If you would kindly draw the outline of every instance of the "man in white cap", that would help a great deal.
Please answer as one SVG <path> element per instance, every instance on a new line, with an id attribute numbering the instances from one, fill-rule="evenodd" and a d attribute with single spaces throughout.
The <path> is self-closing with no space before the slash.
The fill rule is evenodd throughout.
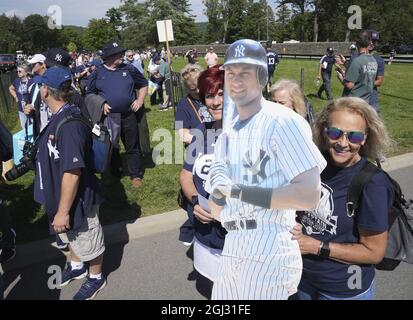
<path id="1" fill-rule="evenodd" d="M 33 121 L 33 135 L 36 137 L 44 128 L 47 124 L 51 114 L 47 105 L 41 100 L 39 88 L 35 83 L 29 89 L 31 99 L 31 103 L 25 105 L 23 112 L 27 115 L 32 115 L 35 117 L 36 110 L 38 110 L 40 117 L 40 121 Z M 46 57 L 42 54 L 35 54 L 32 58 L 27 61 L 31 69 L 34 76 L 42 76 L 45 72 L 47 67 L 46 64 Z"/>

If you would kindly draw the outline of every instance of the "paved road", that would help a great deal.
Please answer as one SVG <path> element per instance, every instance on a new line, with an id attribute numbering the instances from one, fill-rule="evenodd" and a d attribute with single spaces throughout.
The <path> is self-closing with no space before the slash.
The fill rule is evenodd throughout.
<path id="1" fill-rule="evenodd" d="M 174 230 L 153 235 L 138 239 L 125 244 L 115 245 L 108 248 L 104 266 L 105 272 L 108 276 L 108 285 L 95 299 L 141 299 L 192 300 L 205 299 L 208 290 L 206 285 L 195 280 L 196 276 L 192 267 L 190 250 L 177 241 L 177 231 Z M 65 259 L 63 255 L 55 260 L 41 263 L 31 267 L 9 272 L 4 275 L 7 290 L 6 295 L 7 299 L 71 299 L 80 287 L 81 281 L 74 282 L 62 290 L 49 290 L 47 286 L 48 280 L 51 275 L 46 272 L 53 265 L 63 266 Z M 413 265 L 402 264 L 394 272 L 377 272 L 377 299 L 413 299 Z M 397 179 L 402 186 L 407 197 L 413 198 L 413 166 L 391 172 L 392 176 Z"/>

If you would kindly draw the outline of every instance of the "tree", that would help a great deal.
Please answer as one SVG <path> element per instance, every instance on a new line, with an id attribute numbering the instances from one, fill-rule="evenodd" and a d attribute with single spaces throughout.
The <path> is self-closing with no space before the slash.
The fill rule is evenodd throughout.
<path id="1" fill-rule="evenodd" d="M 27 16 L 23 21 L 22 36 L 23 43 L 21 48 L 27 52 L 34 53 L 38 53 L 43 52 L 52 47 L 60 47 L 61 44 L 59 40 L 59 29 L 49 29 L 47 23 L 49 17 L 36 14 Z"/>
<path id="2" fill-rule="evenodd" d="M 81 47 L 83 46 L 82 41 L 82 34 L 79 30 L 72 26 L 63 26 L 61 30 L 60 31 L 59 37 L 63 48 L 65 48 L 71 43 L 76 45 L 76 47 Z"/>
<path id="3" fill-rule="evenodd" d="M 222 11 L 224 1 L 218 0 L 204 0 L 203 3 L 205 7 L 204 13 L 208 18 L 208 22 L 205 34 L 205 39 L 207 43 L 211 42 L 220 41 L 222 40 L 222 35 L 224 32 L 223 24 L 224 14 L 223 9 Z"/>
<path id="4" fill-rule="evenodd" d="M 112 24 L 103 18 L 101 19 L 93 19 L 89 21 L 88 28 L 85 30 L 82 41 L 85 48 L 95 50 L 101 49 L 105 44 L 113 40 L 119 40 L 117 32 Z"/>
<path id="5" fill-rule="evenodd" d="M 75 43 L 71 42 L 66 46 L 67 51 L 70 52 L 77 52 L 77 45 Z"/>
<path id="6" fill-rule="evenodd" d="M 125 28 L 123 33 L 122 33 L 124 44 L 128 44 L 128 47 L 140 48 L 148 46 L 155 46 L 158 42 L 158 38 L 156 21 L 171 19 L 173 24 L 174 40 L 175 45 L 193 44 L 198 38 L 198 34 L 193 16 L 190 13 L 190 3 L 186 0 L 178 0 L 174 1 L 168 0 L 147 0 L 143 2 L 135 0 L 126 0 L 119 10 L 125 19 Z"/>
<path id="7" fill-rule="evenodd" d="M 275 38 L 277 42 L 282 42 L 285 40 L 291 39 L 291 25 L 289 24 L 291 19 L 292 12 L 291 11 L 287 5 L 283 5 L 279 7 L 278 6 L 278 11 L 276 13 L 275 33 Z"/>
<path id="8" fill-rule="evenodd" d="M 248 0 L 245 17 L 242 24 L 242 37 L 257 40 L 259 41 L 264 39 L 267 40 L 273 39 L 275 35 L 274 32 L 275 21 L 272 9 L 268 5 L 266 0 L 260 0 L 260 2 L 255 2 L 252 0 Z"/>
<path id="9" fill-rule="evenodd" d="M 231 43 L 241 38 L 243 25 L 247 12 L 247 0 L 229 0 L 226 14 L 228 18 L 224 27 L 224 43 L 226 42 Z"/>
<path id="10" fill-rule="evenodd" d="M 3 14 L 0 17 L 0 33 L 2 36 L 2 40 L 0 44 L 0 48 L 1 52 L 13 53 L 17 50 L 22 49 L 22 44 L 23 26 L 21 20 L 16 16 L 10 17 L 10 18 Z"/>

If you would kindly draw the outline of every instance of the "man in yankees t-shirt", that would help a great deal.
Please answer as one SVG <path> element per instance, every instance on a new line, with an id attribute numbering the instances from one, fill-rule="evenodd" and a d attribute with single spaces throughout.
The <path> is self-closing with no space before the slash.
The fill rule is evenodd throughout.
<path id="1" fill-rule="evenodd" d="M 212 299 L 286 299 L 297 291 L 297 287 L 301 277 L 302 261 L 297 241 L 292 239 L 290 232 L 295 224 L 295 211 L 317 206 L 320 194 L 320 173 L 327 164 L 313 142 L 310 128 L 306 121 L 292 110 L 262 99 L 262 90 L 268 79 L 266 51 L 258 42 L 251 40 L 239 40 L 230 45 L 224 61 L 225 75 L 225 90 L 236 106 L 237 116 L 218 139 L 215 148 L 215 159 L 211 166 L 206 186 L 211 195 L 210 205 L 212 214 L 228 232 L 221 257 L 221 265 L 214 283 Z"/>

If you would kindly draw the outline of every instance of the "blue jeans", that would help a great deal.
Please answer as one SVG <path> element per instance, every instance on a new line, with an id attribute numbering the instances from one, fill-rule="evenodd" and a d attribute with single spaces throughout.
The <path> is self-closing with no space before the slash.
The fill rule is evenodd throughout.
<path id="1" fill-rule="evenodd" d="M 375 293 L 376 289 L 375 282 L 374 278 L 369 288 L 364 292 L 360 294 L 350 297 L 337 297 L 331 296 L 319 291 L 304 281 L 302 279 L 296 296 L 298 300 L 373 300 Z"/>
<path id="2" fill-rule="evenodd" d="M 322 97 L 321 96 L 324 90 L 326 92 L 328 100 L 333 100 L 333 97 L 331 93 L 331 83 L 330 85 L 331 79 L 331 74 L 328 74 L 324 72 L 322 74 L 323 83 L 319 89 L 318 94 L 318 96 Z"/>

